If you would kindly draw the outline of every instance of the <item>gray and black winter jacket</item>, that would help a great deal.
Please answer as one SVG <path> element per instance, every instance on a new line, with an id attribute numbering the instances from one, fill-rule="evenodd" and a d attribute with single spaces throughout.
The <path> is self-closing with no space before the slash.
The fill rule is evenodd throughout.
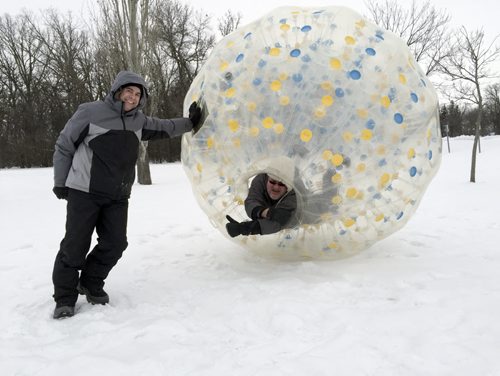
<path id="1" fill-rule="evenodd" d="M 129 198 L 135 177 L 135 166 L 138 155 L 139 141 L 175 137 L 192 130 L 192 123 L 188 118 L 161 119 L 144 115 L 141 109 L 145 106 L 148 96 L 146 82 L 141 76 L 129 71 L 122 71 L 117 76 L 108 95 L 103 100 L 81 104 L 67 123 L 57 139 L 53 158 L 54 172 L 54 186 L 66 187 L 115 199 Z M 130 84 L 140 85 L 142 92 L 139 106 L 131 111 L 123 113 L 123 103 L 114 96 L 121 88 Z"/>
<path id="2" fill-rule="evenodd" d="M 247 215 L 254 220 L 258 220 L 262 235 L 275 233 L 284 228 L 290 228 L 296 225 L 298 221 L 296 213 L 297 205 L 297 198 L 294 190 L 288 191 L 283 197 L 278 200 L 274 200 L 268 195 L 266 186 L 268 177 L 267 173 L 262 173 L 255 176 L 250 186 L 248 195 L 244 203 Z M 276 220 L 259 218 L 259 214 L 264 208 L 281 209 L 288 213 L 283 224 Z"/>

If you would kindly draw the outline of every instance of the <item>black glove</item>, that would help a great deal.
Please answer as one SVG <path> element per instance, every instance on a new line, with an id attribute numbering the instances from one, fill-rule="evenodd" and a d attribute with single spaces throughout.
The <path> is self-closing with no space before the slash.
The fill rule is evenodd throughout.
<path id="1" fill-rule="evenodd" d="M 55 186 L 52 190 L 58 199 L 67 199 L 68 195 L 68 191 L 69 191 L 68 187 L 61 187 Z"/>
<path id="2" fill-rule="evenodd" d="M 261 231 L 259 222 L 255 220 L 253 221 L 238 222 L 228 215 L 225 217 L 228 219 L 229 223 L 226 224 L 226 229 L 228 233 L 231 237 L 235 237 L 239 235 L 243 235 L 246 236 L 250 235 L 261 234 Z"/>
<path id="3" fill-rule="evenodd" d="M 202 111 L 200 107 L 198 106 L 196 101 L 190 105 L 189 110 L 189 118 L 193 125 L 193 130 L 197 131 L 198 126 L 202 115 Z"/>
<path id="4" fill-rule="evenodd" d="M 292 211 L 284 209 L 278 208 L 270 208 L 268 214 L 270 220 L 278 222 L 281 226 L 283 226 L 290 220 L 292 213 Z"/>

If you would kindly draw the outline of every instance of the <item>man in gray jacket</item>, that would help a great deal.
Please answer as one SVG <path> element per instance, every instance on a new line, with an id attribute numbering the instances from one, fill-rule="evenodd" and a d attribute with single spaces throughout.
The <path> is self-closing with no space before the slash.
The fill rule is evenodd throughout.
<path id="1" fill-rule="evenodd" d="M 232 237 L 240 235 L 263 235 L 275 233 L 284 228 L 293 227 L 297 222 L 295 214 L 297 206 L 297 200 L 295 191 L 289 187 L 277 177 L 267 173 L 262 173 L 255 176 L 250 186 L 247 198 L 245 200 L 245 210 L 247 214 L 252 220 L 239 223 L 230 216 L 226 216 L 229 222 L 226 225 L 227 232 Z"/>
<path id="2" fill-rule="evenodd" d="M 57 319 L 74 316 L 74 308 L 79 294 L 85 295 L 91 304 L 107 304 L 110 296 L 103 290 L 104 281 L 128 245 L 126 232 L 127 228 L 128 201 L 135 178 L 135 169 L 140 141 L 175 137 L 190 131 L 199 124 L 202 110 L 194 103 L 189 108 L 189 118 L 161 119 L 144 115 L 142 110 L 148 98 L 147 84 L 141 76 L 129 71 L 122 71 L 117 75 L 109 93 L 104 100 L 82 104 L 67 123 L 57 139 L 53 158 L 54 172 L 54 192 L 58 199 L 67 199 L 66 232 L 55 260 L 53 275 L 55 307 L 53 317 Z M 92 235 L 95 229 L 98 236 L 98 243 L 89 254 Z"/>

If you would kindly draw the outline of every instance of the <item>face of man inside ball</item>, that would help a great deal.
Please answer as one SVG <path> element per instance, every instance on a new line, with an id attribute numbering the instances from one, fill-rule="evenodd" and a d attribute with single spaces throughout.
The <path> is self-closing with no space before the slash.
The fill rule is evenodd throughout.
<path id="1" fill-rule="evenodd" d="M 270 177 L 268 177 L 266 185 L 267 192 L 270 197 L 274 200 L 278 200 L 287 192 L 287 188 L 285 184 Z"/>

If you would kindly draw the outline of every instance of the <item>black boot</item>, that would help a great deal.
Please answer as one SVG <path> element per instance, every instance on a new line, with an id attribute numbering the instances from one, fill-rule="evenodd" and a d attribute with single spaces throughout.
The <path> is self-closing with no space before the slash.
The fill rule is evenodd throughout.
<path id="1" fill-rule="evenodd" d="M 57 303 L 55 310 L 54 308 L 53 318 L 56 319 L 68 318 L 74 316 L 75 311 L 75 307 L 74 306 Z"/>
<path id="2" fill-rule="evenodd" d="M 85 295 L 88 302 L 92 304 L 100 304 L 104 305 L 108 303 L 109 303 L 109 295 L 102 289 L 99 290 L 101 291 L 94 291 L 92 292 L 84 286 L 79 282 L 77 289 L 80 295 Z"/>

